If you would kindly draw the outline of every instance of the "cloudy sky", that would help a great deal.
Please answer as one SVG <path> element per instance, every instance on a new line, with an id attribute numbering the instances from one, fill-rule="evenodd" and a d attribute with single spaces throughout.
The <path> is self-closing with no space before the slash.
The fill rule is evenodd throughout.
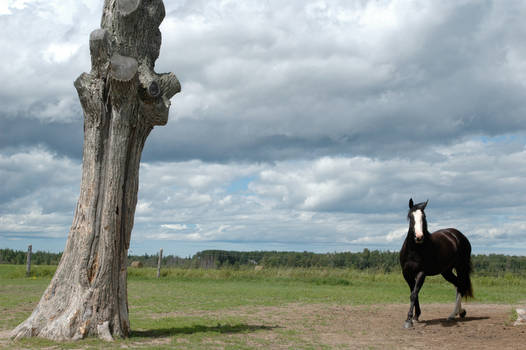
<path id="1" fill-rule="evenodd" d="M 168 125 L 155 128 L 146 144 L 142 160 L 139 196 L 130 254 L 156 253 L 161 246 L 167 254 L 186 256 L 204 249 L 342 251 L 369 249 L 399 250 L 407 231 L 407 204 L 410 196 L 417 202 L 429 200 L 427 212 L 430 230 L 454 226 L 469 236 L 475 253 L 526 254 L 526 12 L 525 1 L 449 1 L 165 0 L 166 17 L 161 26 L 163 42 L 155 70 L 176 73 L 182 84 L 182 92 L 173 97 Z M 88 34 L 99 27 L 103 0 L 0 0 L 0 48 L 0 248 L 26 249 L 31 243 L 34 250 L 63 251 L 79 192 L 82 158 L 82 113 L 73 83 L 77 76 L 90 69 Z"/>

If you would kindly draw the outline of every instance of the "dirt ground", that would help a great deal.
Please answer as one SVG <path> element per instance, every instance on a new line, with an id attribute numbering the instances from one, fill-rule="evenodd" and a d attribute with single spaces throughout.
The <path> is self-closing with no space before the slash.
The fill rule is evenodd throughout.
<path id="1" fill-rule="evenodd" d="M 460 349 L 464 350 L 473 349 L 526 349 L 526 326 L 513 326 L 513 308 L 509 305 L 467 304 L 462 306 L 467 310 L 466 318 L 448 322 L 447 318 L 455 304 L 422 304 L 422 313 L 420 322 L 415 324 L 413 328 L 408 330 L 403 328 L 409 305 L 355 306 L 317 305 L 306 305 L 294 304 L 281 307 L 262 308 L 255 310 L 247 310 L 247 317 L 255 322 L 260 321 L 266 326 L 294 330 L 302 339 L 304 345 L 312 344 L 314 348 L 325 347 L 343 349 Z M 291 344 L 282 344 L 274 348 L 290 348 Z M 267 337 L 272 338 L 274 332 L 269 331 Z M 243 314 L 243 310 L 236 310 L 237 315 Z"/>
<path id="2" fill-rule="evenodd" d="M 409 330 L 402 328 L 409 305 L 396 304 L 372 306 L 350 306 L 319 304 L 292 304 L 276 307 L 239 308 L 218 312 L 207 312 L 207 316 L 217 317 L 234 316 L 245 321 L 246 327 L 252 331 L 220 335 L 210 348 L 219 349 L 225 347 L 229 342 L 224 337 L 235 337 L 238 343 L 261 349 L 301 349 L 305 348 L 318 349 L 322 348 L 339 349 L 459 349 L 463 350 L 474 349 L 526 349 L 526 326 L 513 326 L 513 307 L 508 305 L 468 304 L 463 306 L 467 311 L 467 317 L 447 322 L 447 318 L 454 305 L 450 304 L 422 304 L 421 321 Z M 172 334 L 168 336 L 161 336 L 146 343 L 140 343 L 140 347 L 173 343 L 183 347 L 188 340 L 185 334 Z M 0 334 L 0 345 L 11 347 L 16 345 L 7 340 L 9 333 L 3 330 Z M 162 317 L 195 316 L 201 314 L 173 313 Z"/>
<path id="3" fill-rule="evenodd" d="M 467 312 L 466 318 L 448 322 L 447 317 L 453 309 L 453 304 L 440 304 L 422 305 L 422 313 L 420 323 L 415 323 L 414 328 L 407 330 L 402 327 L 408 310 L 408 305 L 387 305 L 379 307 L 334 307 L 324 310 L 330 322 L 324 326 L 317 327 L 314 337 L 320 337 L 321 343 L 326 345 L 351 349 L 490 349 L 526 349 L 526 327 L 519 327 L 513 326 L 512 309 L 509 305 L 483 305 L 479 304 L 465 305 Z"/>

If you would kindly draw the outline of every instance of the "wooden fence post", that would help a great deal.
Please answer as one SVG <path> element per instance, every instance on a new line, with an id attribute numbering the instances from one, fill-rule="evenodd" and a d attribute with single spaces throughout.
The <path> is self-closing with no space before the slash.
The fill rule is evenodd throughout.
<path id="1" fill-rule="evenodd" d="M 157 270 L 157 279 L 161 278 L 160 277 L 160 273 L 162 257 L 163 250 L 161 247 L 159 254 Z"/>
<path id="2" fill-rule="evenodd" d="M 32 245 L 29 245 L 28 248 L 27 257 L 26 272 L 26 276 L 28 277 L 30 276 L 31 266 L 31 261 L 32 249 Z"/>

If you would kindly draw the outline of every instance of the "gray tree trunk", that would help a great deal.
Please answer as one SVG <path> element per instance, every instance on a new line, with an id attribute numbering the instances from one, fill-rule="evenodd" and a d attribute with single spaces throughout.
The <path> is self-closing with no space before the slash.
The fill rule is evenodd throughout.
<path id="1" fill-rule="evenodd" d="M 154 64 L 159 54 L 161 35 L 159 28 L 165 14 L 162 0 L 105 0 L 100 30 L 96 30 L 90 35 L 91 72 L 81 74 L 74 83 L 84 112 L 84 133 L 83 164 L 80 194 L 64 253 L 52 280 L 31 316 L 11 332 L 14 339 L 37 336 L 57 340 L 76 340 L 92 335 L 106 340 L 128 336 L 130 330 L 127 295 L 127 256 L 137 200 L 139 163 L 145 140 L 155 125 L 167 124 L 170 98 L 180 90 L 180 84 L 173 73 L 158 74 L 154 72 Z"/>

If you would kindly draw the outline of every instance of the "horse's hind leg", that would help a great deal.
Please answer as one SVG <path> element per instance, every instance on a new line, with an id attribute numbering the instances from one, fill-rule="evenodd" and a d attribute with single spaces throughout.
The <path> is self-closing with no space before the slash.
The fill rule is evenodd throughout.
<path id="1" fill-rule="evenodd" d="M 454 310 L 450 315 L 448 318 L 448 320 L 454 320 L 457 314 L 458 315 L 462 315 L 463 312 L 464 316 L 465 316 L 466 311 L 465 310 L 461 308 L 461 301 L 462 297 L 460 293 L 460 292 L 457 291 L 456 296 L 456 301 Z"/>
<path id="2" fill-rule="evenodd" d="M 455 307 L 453 311 L 448 318 L 448 320 L 452 320 L 455 319 L 456 315 L 460 315 L 460 317 L 464 318 L 466 314 L 466 310 L 461 308 L 461 302 L 462 296 L 460 292 L 459 291 L 459 282 L 458 277 L 454 275 L 452 271 L 449 271 L 442 274 L 442 275 L 446 280 L 454 285 L 455 285 L 457 293 L 456 294 L 456 298 Z"/>

